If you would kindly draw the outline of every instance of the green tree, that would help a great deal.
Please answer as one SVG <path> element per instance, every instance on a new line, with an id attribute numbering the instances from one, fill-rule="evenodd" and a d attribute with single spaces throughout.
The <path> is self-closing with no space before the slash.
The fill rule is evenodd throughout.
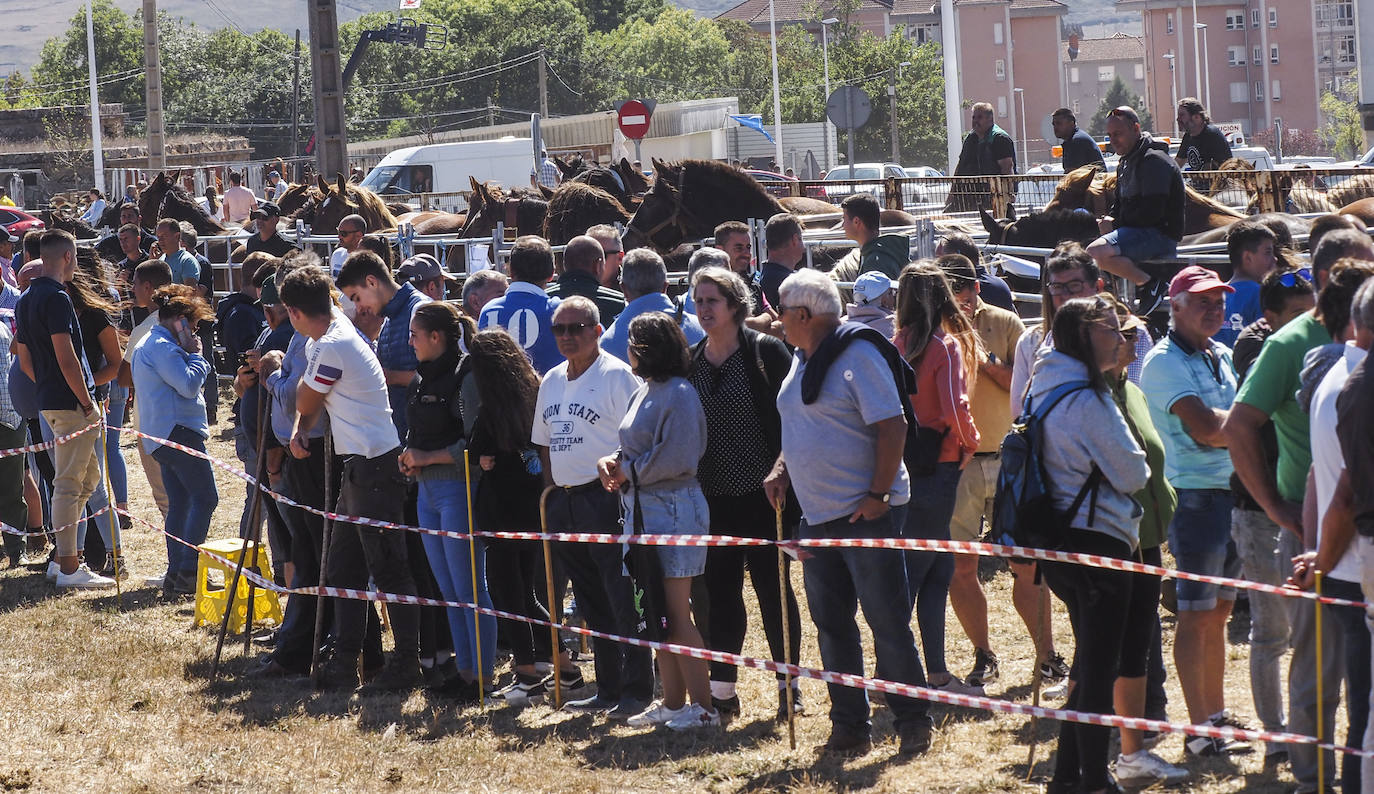
<path id="1" fill-rule="evenodd" d="M 101 102 L 120 102 L 129 107 L 142 107 L 144 103 L 143 55 L 141 23 L 118 8 L 112 0 L 95 0 L 93 14 L 96 65 L 103 84 L 100 89 Z M 79 105 L 87 102 L 87 58 L 86 13 L 84 4 L 72 18 L 65 33 L 46 42 L 42 48 L 39 61 L 32 71 L 33 83 L 46 104 Z"/>
<path id="2" fill-rule="evenodd" d="M 609 32 L 629 22 L 640 20 L 652 21 L 671 7 L 665 0 L 573 0 L 585 19 L 591 31 L 603 33 Z"/>
<path id="3" fill-rule="evenodd" d="M 1103 100 L 1093 117 L 1088 129 L 1091 136 L 1105 135 L 1107 114 L 1116 107 L 1127 106 L 1137 110 L 1142 129 L 1147 131 L 1153 129 L 1153 120 L 1149 112 L 1145 107 L 1145 102 L 1139 95 L 1132 92 L 1118 74 L 1114 79 Z"/>
<path id="4" fill-rule="evenodd" d="M 1356 103 L 1350 100 L 1344 100 L 1330 92 L 1323 92 L 1319 102 L 1319 108 L 1325 120 L 1318 131 L 1322 139 L 1333 155 L 1339 159 L 1353 159 L 1359 157 L 1364 150 L 1365 144 L 1361 119 Z"/>

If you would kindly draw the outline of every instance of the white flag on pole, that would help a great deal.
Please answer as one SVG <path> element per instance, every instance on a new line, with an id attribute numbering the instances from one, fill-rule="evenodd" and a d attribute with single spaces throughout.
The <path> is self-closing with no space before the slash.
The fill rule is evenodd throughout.
<path id="1" fill-rule="evenodd" d="M 399 10 L 409 10 L 418 9 L 421 4 L 421 0 L 399 0 Z"/>

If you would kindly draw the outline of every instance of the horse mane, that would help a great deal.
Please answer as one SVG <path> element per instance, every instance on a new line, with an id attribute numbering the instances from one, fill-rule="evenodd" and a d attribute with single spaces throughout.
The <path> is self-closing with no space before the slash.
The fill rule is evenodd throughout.
<path id="1" fill-rule="evenodd" d="M 394 229 L 397 224 L 396 219 L 384 201 L 376 194 L 369 189 L 361 186 L 349 184 L 347 188 L 350 194 L 347 198 L 357 205 L 359 214 L 367 221 L 367 229 Z"/>
<path id="2" fill-rule="evenodd" d="M 553 245 L 562 245 L 573 237 L 584 233 L 587 228 L 598 224 L 619 222 L 623 224 L 628 222 L 630 217 L 616 198 L 601 188 L 575 181 L 564 181 L 555 192 L 548 205 L 543 227 L 543 236 Z"/>
<path id="3" fill-rule="evenodd" d="M 684 200 L 690 195 L 696 198 L 695 206 L 688 208 L 700 215 L 708 204 L 713 209 L 705 216 L 739 220 L 772 216 L 785 211 L 781 204 L 757 181 L 742 171 L 728 164 L 712 160 L 689 159 L 669 164 L 665 164 Z M 693 190 L 688 189 L 689 179 Z"/>
<path id="4" fill-rule="evenodd" d="M 1242 213 L 1203 194 L 1198 192 L 1185 184 L 1185 206 L 1190 204 L 1212 214 L 1218 214 L 1235 218 L 1242 218 L 1247 216 Z"/>
<path id="5" fill-rule="evenodd" d="M 179 205 L 184 213 L 189 216 L 188 220 L 195 226 L 198 234 L 223 234 L 227 229 L 216 219 L 210 216 L 188 192 L 179 186 L 174 184 L 169 186 L 164 194 L 162 207 L 169 202 Z"/>
<path id="6" fill-rule="evenodd" d="M 1005 235 L 1014 227 L 1019 244 L 1052 248 L 1064 240 L 1074 240 L 1085 244 L 1096 238 L 1099 234 L 1096 220 L 1092 216 L 1069 209 L 1057 208 L 1039 212 L 1033 212 L 1012 222 L 1004 232 L 1003 243 L 1007 242 Z"/>

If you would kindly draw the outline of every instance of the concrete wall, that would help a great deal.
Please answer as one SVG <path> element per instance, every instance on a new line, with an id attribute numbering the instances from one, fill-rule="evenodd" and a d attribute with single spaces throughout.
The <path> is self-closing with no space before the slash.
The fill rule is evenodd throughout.
<path id="1" fill-rule="evenodd" d="M 63 129 L 79 117 L 89 130 L 89 105 L 36 108 L 0 111 L 0 138 L 11 141 L 30 141 L 45 140 L 51 137 L 49 130 L 51 124 Z M 100 105 L 100 111 L 103 135 L 122 136 L 124 132 L 124 117 L 122 103 L 109 103 Z"/>

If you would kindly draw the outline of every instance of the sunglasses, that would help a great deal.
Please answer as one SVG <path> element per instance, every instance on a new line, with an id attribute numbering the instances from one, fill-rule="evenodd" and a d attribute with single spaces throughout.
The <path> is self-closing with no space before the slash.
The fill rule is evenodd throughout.
<path id="1" fill-rule="evenodd" d="M 1280 285 L 1286 288 L 1296 288 L 1299 284 L 1299 277 L 1303 282 L 1302 286 L 1310 287 L 1313 280 L 1313 275 L 1310 268 L 1301 268 L 1301 269 L 1290 271 L 1280 274 L 1277 280 Z"/>
<path id="2" fill-rule="evenodd" d="M 556 323 L 551 325 L 551 330 L 555 336 L 569 336 L 578 334 L 590 327 L 588 323 L 582 322 L 580 323 Z"/>
<path id="3" fill-rule="evenodd" d="M 1139 115 L 1131 108 L 1123 106 L 1112 109 L 1106 116 L 1113 117 L 1122 118 L 1133 123 L 1139 123 Z"/>
<path id="4" fill-rule="evenodd" d="M 1087 286 L 1088 282 L 1080 279 L 1076 279 L 1065 282 L 1047 282 L 1046 289 L 1050 295 L 1064 295 L 1062 294 L 1077 295 L 1082 294 Z"/>

